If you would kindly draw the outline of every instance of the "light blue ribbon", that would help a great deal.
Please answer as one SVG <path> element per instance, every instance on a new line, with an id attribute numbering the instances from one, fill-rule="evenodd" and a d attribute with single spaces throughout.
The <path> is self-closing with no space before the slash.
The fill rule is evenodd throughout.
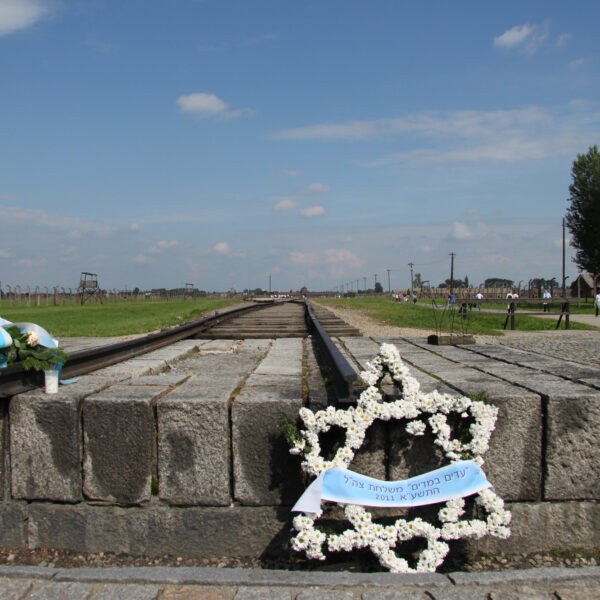
<path id="1" fill-rule="evenodd" d="M 292 512 L 319 513 L 322 500 L 346 504 L 376 507 L 411 507 L 445 502 L 452 499 L 468 496 L 492 486 L 478 465 L 472 461 L 462 461 L 406 480 L 394 481 L 382 481 L 342 468 L 332 468 L 321 474 L 307 489 L 292 509 Z"/>

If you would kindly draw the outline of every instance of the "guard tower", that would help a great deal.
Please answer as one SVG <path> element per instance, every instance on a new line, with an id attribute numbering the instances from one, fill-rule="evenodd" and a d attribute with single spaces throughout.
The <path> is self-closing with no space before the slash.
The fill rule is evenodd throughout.
<path id="1" fill-rule="evenodd" d="M 81 304 L 84 304 L 88 300 L 92 298 L 96 299 L 100 298 L 100 302 L 102 303 L 101 295 L 99 294 L 100 290 L 98 283 L 98 278 L 97 274 L 86 272 L 81 272 L 80 280 L 78 290 L 80 297 Z"/>

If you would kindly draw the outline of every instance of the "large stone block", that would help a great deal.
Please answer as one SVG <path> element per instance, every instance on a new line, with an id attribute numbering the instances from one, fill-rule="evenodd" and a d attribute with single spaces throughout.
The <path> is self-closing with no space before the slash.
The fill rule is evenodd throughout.
<path id="1" fill-rule="evenodd" d="M 270 507 L 235 507 L 217 508 L 199 507 L 179 508 L 155 505 L 149 505 L 142 508 L 126 509 L 113 506 L 98 506 L 82 505 L 75 507 L 39 503 L 29 506 L 29 544 L 31 548 L 46 547 L 62 548 L 80 552 L 108 552 L 155 556 L 166 555 L 211 558 L 229 556 L 234 557 L 261 556 L 285 528 L 289 529 L 290 515 L 289 510 Z"/>
<path id="2" fill-rule="evenodd" d="M 281 432 L 280 419 L 282 414 L 295 419 L 302 404 L 301 396 L 294 399 L 282 399 L 277 387 L 245 387 L 240 392 L 232 405 L 232 434 L 234 485 L 234 498 L 245 505 L 267 505 L 294 504 L 303 489 L 303 481 L 298 458 L 289 454 L 289 447 Z"/>
<path id="3" fill-rule="evenodd" d="M 587 395 L 559 396 L 550 396 L 547 402 L 547 422 L 546 473 L 544 489 L 544 498 L 550 500 L 574 500 L 579 499 L 600 500 L 600 394 L 596 391 L 587 388 Z"/>
<path id="4" fill-rule="evenodd" d="M 155 450 L 153 404 L 157 397 L 168 388 L 157 386 L 134 386 L 116 385 L 85 399 L 83 407 L 84 451 L 84 493 L 87 498 L 127 504 L 135 504 L 150 500 L 153 459 Z"/>
<path id="5" fill-rule="evenodd" d="M 27 545 L 27 506 L 25 503 L 9 502 L 0 502 L 0 547 L 5 548 L 21 548 Z"/>
<path id="6" fill-rule="evenodd" d="M 531 501 L 541 499 L 542 459 L 542 410 L 541 397 L 477 370 L 446 365 L 445 371 L 436 371 L 436 376 L 455 390 L 454 395 L 469 395 L 484 391 L 489 394 L 490 402 L 500 408 L 495 429 L 491 437 L 489 450 L 484 456 L 484 471 L 500 495 L 508 500 Z M 393 430 L 391 439 L 390 464 L 390 477 L 395 480 L 408 477 L 443 465 L 442 456 L 430 437 L 416 438 L 407 434 L 402 427 Z"/>
<path id="7" fill-rule="evenodd" d="M 499 495 L 505 500 L 518 501 L 534 501 L 542 498 L 542 403 L 540 397 L 522 390 L 522 395 L 516 397 L 493 395 L 490 401 L 499 408 L 495 429 L 492 434 L 489 449 L 484 456 L 485 463 L 483 469 Z"/>
<path id="8" fill-rule="evenodd" d="M 355 455 L 348 468 L 356 472 L 378 479 L 385 480 L 387 476 L 386 467 L 386 451 L 388 444 L 387 439 L 388 437 L 387 424 L 381 421 L 375 421 L 369 428 L 366 433 L 362 446 L 356 451 Z"/>
<path id="9" fill-rule="evenodd" d="M 301 377 L 302 371 L 303 340 L 299 338 L 281 338 L 275 340 L 266 356 L 255 370 L 255 373 L 263 375 L 288 375 Z"/>
<path id="10" fill-rule="evenodd" d="M 159 498 L 172 504 L 224 506 L 231 503 L 230 479 L 231 469 L 229 418 L 229 404 L 230 390 L 222 390 L 219 398 L 217 388 L 212 388 L 212 393 L 206 397 L 204 388 L 184 384 L 157 402 L 158 432 L 158 458 Z"/>
<path id="11" fill-rule="evenodd" d="M 12 398 L 9 409 L 10 423 L 10 452 L 12 497 L 30 500 L 49 500 L 67 502 L 76 502 L 82 500 L 80 404 L 86 386 L 75 386 L 61 387 L 57 395 L 47 395 L 41 390 L 18 395 Z"/>
<path id="12" fill-rule="evenodd" d="M 507 503 L 506 508 L 512 512 L 511 536 L 505 540 L 489 536 L 476 540 L 469 540 L 467 544 L 470 551 L 476 553 L 500 553 L 519 554 L 545 552 L 553 550 L 592 550 L 600 547 L 600 530 L 598 526 L 600 519 L 600 504 L 593 502 L 542 502 L 540 503 Z"/>

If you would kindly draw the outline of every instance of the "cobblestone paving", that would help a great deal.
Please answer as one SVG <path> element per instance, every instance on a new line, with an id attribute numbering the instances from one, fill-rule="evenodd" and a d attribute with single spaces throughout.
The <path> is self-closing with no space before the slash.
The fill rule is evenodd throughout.
<path id="1" fill-rule="evenodd" d="M 575 331 L 569 332 L 561 331 L 559 332 L 543 332 L 515 333 L 496 338 L 489 338 L 485 341 L 490 341 L 514 348 L 537 353 L 568 361 L 571 361 L 596 367 L 600 367 L 600 332 L 592 331 Z"/>

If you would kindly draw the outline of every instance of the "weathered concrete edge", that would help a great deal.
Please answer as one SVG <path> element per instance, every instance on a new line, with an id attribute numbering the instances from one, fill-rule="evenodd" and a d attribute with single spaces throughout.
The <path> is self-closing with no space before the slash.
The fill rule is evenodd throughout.
<path id="1" fill-rule="evenodd" d="M 481 585 L 540 584 L 553 584 L 577 581 L 584 585 L 600 584 L 600 567 L 562 568 L 549 568 L 469 573 L 456 572 L 445 575 L 437 573 L 402 574 L 375 573 L 279 571 L 274 570 L 223 568 L 169 567 L 86 568 L 58 569 L 45 567 L 0 565 L 0 576 L 11 578 L 41 578 L 64 582 L 97 582 L 195 585 L 243 585 L 247 586 L 282 585 L 291 587 L 308 585 L 346 587 L 370 586 L 375 587 L 401 586 L 406 587 L 445 587 Z"/>
<path id="2" fill-rule="evenodd" d="M 454 587 L 448 576 L 436 573 L 403 574 L 373 573 L 322 572 L 287 571 L 230 568 L 162 567 L 90 568 L 56 569 L 33 567 L 14 567 L 0 566 L 0 577 L 27 578 L 42 577 L 56 581 L 67 582 L 132 583 L 184 585 L 219 585 L 267 586 L 271 585 L 295 587 L 306 586 L 341 586 L 345 587 L 362 586 L 380 587 L 393 586 L 401 586 L 423 588 Z"/>
<path id="3" fill-rule="evenodd" d="M 514 570 L 490 572 L 457 572 L 449 574 L 449 578 L 457 585 L 475 585 L 508 584 L 554 583 L 575 581 L 600 584 L 600 567 L 590 567 L 571 568 L 561 567 L 546 567 L 535 569 Z"/>

